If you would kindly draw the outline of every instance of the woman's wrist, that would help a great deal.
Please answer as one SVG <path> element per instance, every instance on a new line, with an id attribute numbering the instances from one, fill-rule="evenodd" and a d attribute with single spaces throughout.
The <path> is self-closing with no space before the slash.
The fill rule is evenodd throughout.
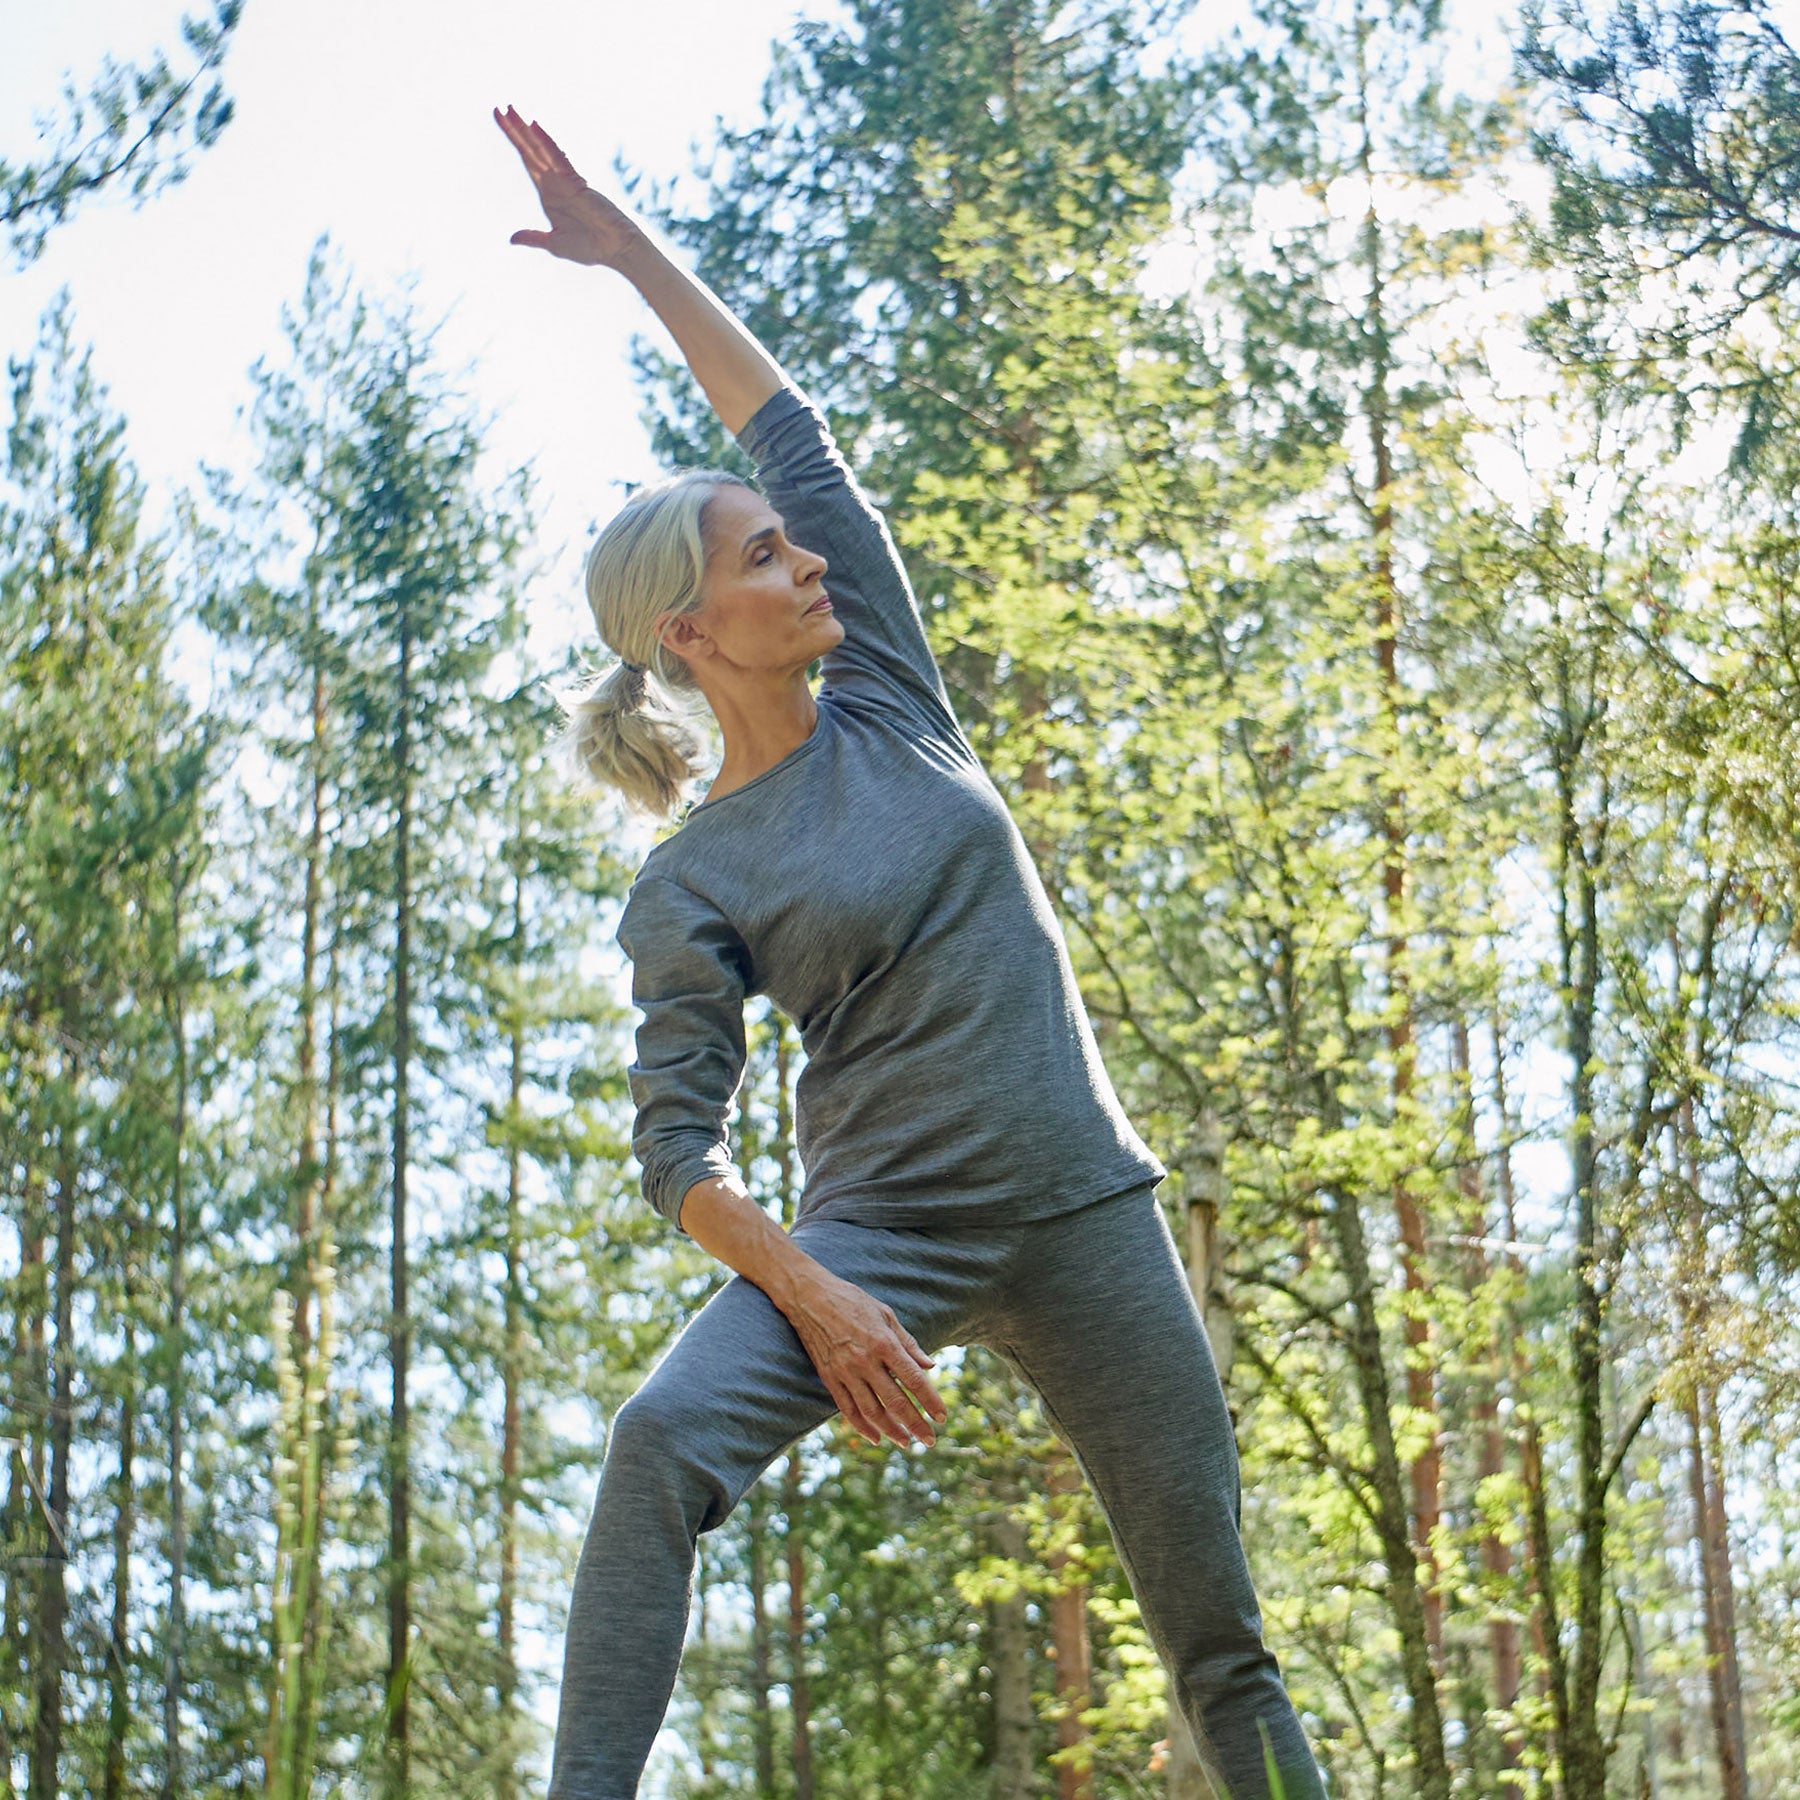
<path id="1" fill-rule="evenodd" d="M 666 267 L 668 261 L 647 231 L 634 220 L 631 235 L 616 255 L 609 259 L 609 265 L 643 293 L 643 279 L 652 275 L 659 266 Z"/>
<path id="2" fill-rule="evenodd" d="M 678 1226 L 695 1242 L 766 1293 L 779 1310 L 789 1316 L 826 1272 L 761 1208 L 735 1173 L 707 1179 L 688 1190 L 678 1211 Z"/>

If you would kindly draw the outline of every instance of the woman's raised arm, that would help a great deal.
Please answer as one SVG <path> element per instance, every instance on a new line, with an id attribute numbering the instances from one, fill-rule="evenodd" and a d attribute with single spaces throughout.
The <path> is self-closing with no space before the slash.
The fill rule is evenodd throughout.
<path id="1" fill-rule="evenodd" d="M 510 108 L 495 111 L 495 120 L 517 150 L 536 188 L 551 229 L 515 231 L 510 241 L 583 264 L 611 266 L 631 282 L 665 325 L 726 429 L 735 435 L 785 382 L 783 371 L 761 344 L 704 284 L 664 253 L 636 215 L 591 188 L 546 131 L 534 121 L 528 123 Z"/>

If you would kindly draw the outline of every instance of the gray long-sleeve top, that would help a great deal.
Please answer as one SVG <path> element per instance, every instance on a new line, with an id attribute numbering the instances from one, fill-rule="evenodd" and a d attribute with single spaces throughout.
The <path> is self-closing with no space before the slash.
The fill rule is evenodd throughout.
<path id="1" fill-rule="evenodd" d="M 673 1222 L 692 1185 L 730 1170 L 726 1123 L 745 1067 L 744 1000 L 764 993 L 796 1023 L 807 1057 L 797 1083 L 796 1143 L 805 1178 L 798 1215 L 910 1227 L 1008 1223 L 1057 1213 L 1163 1177 L 1167 1172 L 1125 1118 L 1104 1068 L 1052 907 L 1017 827 L 955 718 L 899 557 L 883 521 L 851 476 L 819 411 L 790 386 L 773 395 L 738 434 L 791 541 L 827 558 L 826 588 L 846 635 L 823 659 L 815 729 L 803 743 L 750 782 L 688 808 L 680 827 L 651 850 L 630 891 L 617 934 L 633 965 L 633 1000 L 643 1013 L 628 1081 L 637 1112 L 633 1141 L 647 1200 Z"/>

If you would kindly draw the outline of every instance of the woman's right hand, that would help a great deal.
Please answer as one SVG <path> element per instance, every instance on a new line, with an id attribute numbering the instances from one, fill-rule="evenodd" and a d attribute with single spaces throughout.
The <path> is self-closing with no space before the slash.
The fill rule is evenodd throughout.
<path id="1" fill-rule="evenodd" d="M 503 112 L 496 107 L 495 120 L 521 156 L 552 228 L 548 231 L 523 229 L 511 234 L 510 243 L 544 249 L 555 255 L 581 264 L 618 266 L 621 258 L 646 237 L 636 220 L 620 206 L 589 187 L 551 137 L 533 120 L 529 124 L 510 106 Z"/>
<path id="2" fill-rule="evenodd" d="M 947 1410 L 924 1372 L 934 1364 L 890 1309 L 859 1287 L 818 1267 L 786 1297 L 785 1311 L 846 1423 L 874 1445 L 885 1435 L 902 1447 L 914 1442 L 928 1446 L 935 1441 L 935 1423 L 947 1418 Z"/>

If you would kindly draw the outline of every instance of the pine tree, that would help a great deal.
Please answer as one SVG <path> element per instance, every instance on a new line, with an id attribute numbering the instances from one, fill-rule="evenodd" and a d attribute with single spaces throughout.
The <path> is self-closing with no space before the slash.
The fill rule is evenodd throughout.
<path id="1" fill-rule="evenodd" d="M 124 186 L 138 203 L 184 176 L 190 156 L 214 143 L 234 113 L 218 74 L 241 18 L 242 0 L 214 0 L 209 17 L 183 17 L 179 33 L 193 67 L 177 70 L 160 51 L 143 68 L 105 58 L 86 95 L 66 81 L 60 98 L 65 112 L 52 152 L 44 160 L 13 165 L 0 160 L 0 224 L 19 263 L 34 262 L 51 231 L 94 194 Z"/>
<path id="2" fill-rule="evenodd" d="M 149 1235 L 170 1193 L 168 1043 L 160 997 L 179 976 L 171 952 L 169 874 L 191 860 L 203 750 L 166 667 L 172 615 L 162 547 L 142 529 L 142 494 L 88 354 L 77 351 L 66 295 L 47 311 L 32 356 L 14 363 L 4 531 L 7 859 L 6 971 L 9 1183 L 23 1255 L 12 1304 L 19 1359 L 9 1545 L 10 1691 L 30 1694 L 30 1719 L 8 1720 L 8 1737 L 26 1746 L 31 1794 L 56 1795 L 67 1781 L 115 1795 L 135 1773 L 142 1750 L 132 1731 L 143 1669 L 118 1592 L 127 1594 L 142 1527 L 139 1485 L 145 1398 L 140 1348 L 156 1327 L 147 1262 Z M 111 1432 L 110 1473 L 90 1492 L 91 1464 L 74 1456 L 76 1437 Z M 76 1333 L 90 1300 L 108 1325 L 85 1342 Z M 89 1610 L 109 1584 L 115 1599 L 104 1620 Z M 94 1685 L 106 1698 L 92 1708 L 78 1698 Z M 35 1564 L 32 1592 L 18 1577 Z"/>

